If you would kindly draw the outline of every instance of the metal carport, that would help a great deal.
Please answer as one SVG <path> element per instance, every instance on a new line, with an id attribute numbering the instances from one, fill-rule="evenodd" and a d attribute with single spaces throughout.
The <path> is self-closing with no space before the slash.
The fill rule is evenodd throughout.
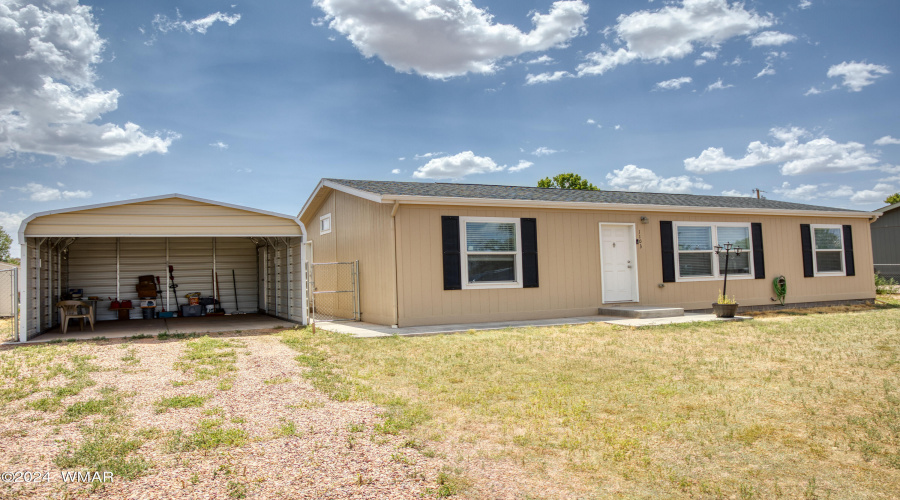
<path id="1" fill-rule="evenodd" d="M 306 229 L 298 219 L 292 216 L 178 194 L 160 196 L 36 213 L 24 220 L 19 231 L 22 261 L 19 283 L 21 294 L 19 340 L 26 341 L 58 324 L 55 303 L 71 288 L 84 289 L 84 296 L 138 300 L 134 285 L 141 274 L 161 277 L 163 293 L 159 300 L 166 310 L 174 310 L 176 298 L 169 286 L 168 266 L 173 264 L 180 302 L 184 304 L 183 293 L 199 292 L 206 296 L 218 296 L 227 312 L 234 312 L 236 298 L 242 311 L 260 312 L 306 325 L 305 278 Z M 114 319 L 114 314 L 101 301 L 97 310 L 97 321 Z M 236 275 L 237 297 L 233 291 L 232 269 Z M 132 310 L 133 319 L 140 317 L 140 310 Z M 219 279 L 219 295 L 215 285 L 216 272 Z"/>

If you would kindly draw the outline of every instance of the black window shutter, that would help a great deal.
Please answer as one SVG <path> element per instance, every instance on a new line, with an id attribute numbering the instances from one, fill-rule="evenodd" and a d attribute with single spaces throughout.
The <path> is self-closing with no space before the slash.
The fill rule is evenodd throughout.
<path id="1" fill-rule="evenodd" d="M 660 221 L 660 225 L 662 256 L 663 282 L 676 282 L 675 271 L 674 238 L 673 235 L 673 223 L 670 221 Z"/>
<path id="2" fill-rule="evenodd" d="M 846 276 L 855 276 L 855 271 L 854 254 L 852 236 L 852 229 L 850 225 L 843 225 L 844 252 L 845 262 Z"/>
<path id="3" fill-rule="evenodd" d="M 444 290 L 461 290 L 461 265 L 460 242 L 460 225 L 458 216 L 442 216 L 442 239 L 443 261 Z"/>
<path id="4" fill-rule="evenodd" d="M 751 223 L 751 228 L 752 246 L 754 265 L 755 279 L 765 279 L 765 270 L 763 246 L 762 227 L 761 223 Z"/>
<path id="5" fill-rule="evenodd" d="M 801 240 L 804 277 L 814 277 L 813 260 L 813 253 L 811 235 L 811 229 L 809 224 L 800 224 L 801 232 Z"/>
<path id="6" fill-rule="evenodd" d="M 521 231 L 523 286 L 525 288 L 535 288 L 539 286 L 538 273 L 537 239 L 536 228 L 536 219 L 532 218 L 522 218 L 520 222 Z"/>

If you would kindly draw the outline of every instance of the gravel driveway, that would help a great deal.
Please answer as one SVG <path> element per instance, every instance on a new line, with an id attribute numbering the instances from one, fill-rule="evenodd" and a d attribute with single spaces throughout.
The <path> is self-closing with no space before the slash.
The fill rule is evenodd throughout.
<path id="1" fill-rule="evenodd" d="M 219 351 L 233 353 L 231 368 L 209 378 L 186 365 L 187 339 L 145 339 L 126 342 L 108 341 L 51 345 L 35 348 L 18 348 L 0 352 L 5 385 L 0 428 L 0 472 L 31 471 L 50 472 L 50 481 L 0 484 L 0 496 L 9 498 L 60 498 L 68 494 L 74 497 L 162 499 L 245 498 L 416 498 L 437 496 L 440 487 L 439 474 L 449 466 L 443 455 L 406 441 L 404 437 L 376 433 L 373 426 L 380 421 L 378 406 L 357 402 L 334 402 L 316 390 L 303 377 L 294 352 L 274 335 L 217 336 L 230 346 Z M 88 435 L 102 441 L 105 424 L 120 434 L 104 446 L 125 442 L 137 443 L 127 455 L 130 464 L 147 463 L 133 479 L 115 478 L 109 483 L 67 483 L 60 478 L 59 457 L 104 450 L 83 450 Z M 199 436 L 204 426 L 212 430 L 209 436 L 244 436 L 239 445 L 217 445 L 195 439 L 193 447 L 173 447 L 173 436 Z M 40 380 L 40 390 L 18 399 L 10 378 Z M 160 408 L 159 401 L 178 396 L 199 398 L 202 407 Z M 79 385 L 87 385 L 75 395 L 63 397 L 54 409 L 50 391 Z M 71 370 L 73 357 L 89 355 L 87 380 Z"/>

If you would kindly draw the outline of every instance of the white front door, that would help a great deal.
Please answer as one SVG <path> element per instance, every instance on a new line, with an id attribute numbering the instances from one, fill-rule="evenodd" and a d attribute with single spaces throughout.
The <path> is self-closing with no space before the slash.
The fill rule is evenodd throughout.
<path id="1" fill-rule="evenodd" d="M 634 302 L 638 301 L 637 288 L 637 269 L 635 245 L 634 224 L 608 224 L 600 223 L 601 260 L 602 288 L 602 299 L 604 303 L 617 302 Z"/>

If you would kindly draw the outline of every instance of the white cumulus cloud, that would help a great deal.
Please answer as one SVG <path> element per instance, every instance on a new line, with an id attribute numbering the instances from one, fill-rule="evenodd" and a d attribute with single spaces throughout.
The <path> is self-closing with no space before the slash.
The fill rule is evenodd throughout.
<path id="1" fill-rule="evenodd" d="M 752 46 L 780 46 L 794 41 L 798 38 L 793 35 L 776 31 L 765 31 L 755 35 L 750 38 Z"/>
<path id="2" fill-rule="evenodd" d="M 402 173 L 401 172 L 401 170 L 399 169 L 394 169 L 390 172 L 395 175 Z"/>
<path id="3" fill-rule="evenodd" d="M 849 199 L 852 203 L 861 204 L 883 203 L 884 199 L 897 191 L 896 185 L 880 182 L 870 189 L 855 190 L 851 187 L 846 185 L 835 187 L 827 183 L 819 184 L 802 184 L 795 187 L 786 181 L 780 188 L 773 191 L 787 198 L 805 201 L 812 201 L 822 198 L 841 199 Z"/>
<path id="4" fill-rule="evenodd" d="M 533 59 L 529 60 L 524 64 L 549 64 L 555 61 L 553 58 L 545 54 Z"/>
<path id="5" fill-rule="evenodd" d="M 754 78 L 759 78 L 765 76 L 771 76 L 776 74 L 776 70 L 773 68 L 771 64 L 767 64 Z"/>
<path id="6" fill-rule="evenodd" d="M 534 29 L 526 33 L 512 25 L 496 23 L 486 9 L 476 7 L 471 0 L 314 0 L 313 4 L 324 12 L 329 27 L 345 36 L 367 58 L 376 56 L 399 72 L 415 72 L 430 78 L 440 79 L 472 73 L 494 73 L 497 69 L 497 61 L 503 58 L 565 46 L 574 37 L 584 33 L 585 17 L 590 7 L 581 0 L 560 0 L 553 3 L 547 14 L 533 13 L 530 18 Z"/>
<path id="7" fill-rule="evenodd" d="M 872 189 L 856 191 L 850 198 L 852 202 L 861 204 L 880 203 L 884 203 L 885 198 L 899 191 L 896 185 L 883 183 L 878 183 Z"/>
<path id="8" fill-rule="evenodd" d="M 507 169 L 511 173 L 519 172 L 533 166 L 533 162 L 531 162 L 524 160 L 520 160 L 518 164 Z"/>
<path id="9" fill-rule="evenodd" d="M 793 186 L 788 182 L 784 182 L 780 188 L 774 189 L 774 192 L 786 198 L 804 201 L 811 201 L 820 198 L 848 198 L 854 194 L 854 190 L 850 187 L 845 185 L 833 188 L 828 184 L 802 184 L 797 186 Z"/>
<path id="10" fill-rule="evenodd" d="M 660 176 L 651 170 L 631 165 L 627 165 L 619 170 L 614 170 L 606 175 L 607 183 L 614 188 L 630 191 L 673 193 L 690 193 L 693 189 L 708 190 L 713 187 L 706 183 L 702 179 L 685 175 L 665 178 Z"/>
<path id="11" fill-rule="evenodd" d="M 721 90 L 734 87 L 734 85 L 730 84 L 725 84 L 721 78 L 715 82 L 706 87 L 706 91 Z"/>
<path id="12" fill-rule="evenodd" d="M 548 156 L 559 152 L 561 151 L 556 150 L 543 146 L 542 146 L 530 153 L 535 156 Z"/>
<path id="13" fill-rule="evenodd" d="M 873 142 L 876 145 L 900 145 L 900 139 L 895 138 L 889 135 L 880 138 Z"/>
<path id="14" fill-rule="evenodd" d="M 723 196 L 736 197 L 748 197 L 748 198 L 753 196 L 753 194 L 744 192 L 737 190 L 733 189 L 731 190 L 726 190 L 721 193 Z"/>
<path id="15" fill-rule="evenodd" d="M 0 89 L 0 149 L 14 152 L 43 154 L 94 162 L 150 153 L 166 153 L 177 134 L 148 134 L 138 125 L 128 122 L 121 126 L 109 123 L 97 123 L 101 116 L 116 109 L 120 95 L 116 89 L 102 90 L 97 88 L 95 68 L 101 61 L 105 42 L 99 35 L 90 7 L 81 5 L 75 0 L 57 0 L 52 2 L 20 3 L 5 1 L 0 6 Z"/>
<path id="16" fill-rule="evenodd" d="M 879 161 L 876 155 L 866 150 L 865 145 L 855 142 L 839 143 L 825 136 L 815 137 L 805 142 L 801 141 L 812 136 L 806 130 L 796 127 L 790 128 L 772 128 L 769 133 L 782 145 L 770 145 L 757 140 L 748 145 L 746 155 L 741 158 L 733 158 L 725 154 L 724 149 L 711 147 L 702 152 L 699 156 L 685 159 L 684 164 L 687 170 L 696 173 L 706 173 L 732 171 L 766 165 L 780 165 L 780 170 L 783 175 L 796 175 L 818 173 L 841 173 L 876 169 Z"/>
<path id="17" fill-rule="evenodd" d="M 441 157 L 432 159 L 413 173 L 413 177 L 423 179 L 460 179 L 468 175 L 500 172 L 506 169 L 506 166 L 499 166 L 489 157 L 478 157 L 471 151 L 465 151 L 452 156 Z"/>
<path id="18" fill-rule="evenodd" d="M 852 92 L 859 92 L 866 86 L 873 84 L 874 80 L 890 73 L 888 66 L 852 61 L 850 62 L 844 62 L 830 67 L 827 73 L 828 78 L 843 78 L 842 85 Z"/>
<path id="19" fill-rule="evenodd" d="M 724 42 L 735 37 L 750 35 L 775 23 L 769 15 L 759 15 L 754 11 L 745 9 L 744 4 L 725 0 L 684 0 L 680 3 L 673 3 L 654 11 L 646 10 L 620 16 L 611 31 L 616 33 L 616 41 L 624 46 L 617 49 L 607 46 L 586 56 L 587 61 L 578 67 L 578 75 L 598 75 L 624 64 L 639 60 L 658 63 L 687 57 L 700 47 L 716 49 Z"/>
<path id="20" fill-rule="evenodd" d="M 59 189 L 54 187 L 45 186 L 38 183 L 31 182 L 22 187 L 11 188 L 28 194 L 31 201 L 44 202 L 49 201 L 90 198 L 93 195 L 91 191 L 76 190 L 72 191 Z M 59 187 L 63 187 L 61 184 Z"/>
<path id="21" fill-rule="evenodd" d="M 229 148 L 229 144 L 222 142 L 224 141 L 219 141 L 209 144 L 210 146 L 220 150 L 225 150 Z"/>
<path id="22" fill-rule="evenodd" d="M 227 14 L 220 12 L 216 12 L 195 20 L 184 20 L 179 10 L 176 8 L 176 17 L 172 19 L 165 15 L 161 14 L 156 14 L 152 22 L 152 26 L 158 31 L 164 33 L 171 31 L 182 31 L 190 33 L 196 32 L 204 35 L 210 27 L 217 22 L 221 22 L 231 26 L 237 23 L 241 18 L 241 14 Z"/>
<path id="23" fill-rule="evenodd" d="M 528 85 L 547 83 L 561 80 L 562 78 L 575 76 L 567 71 L 557 71 L 555 72 L 548 72 L 537 74 L 527 74 L 525 84 Z"/>
<path id="24" fill-rule="evenodd" d="M 656 89 L 667 90 L 680 89 L 684 85 L 692 82 L 692 77 L 681 77 L 659 82 L 655 86 Z"/>

